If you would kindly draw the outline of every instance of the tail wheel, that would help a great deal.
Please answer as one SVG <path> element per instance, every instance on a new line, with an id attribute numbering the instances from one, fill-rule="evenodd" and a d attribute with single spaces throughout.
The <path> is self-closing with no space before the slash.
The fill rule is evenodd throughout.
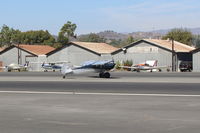
<path id="1" fill-rule="evenodd" d="M 110 78 L 110 74 L 111 73 L 107 72 L 105 73 L 104 74 L 105 79 L 106 78 Z"/>

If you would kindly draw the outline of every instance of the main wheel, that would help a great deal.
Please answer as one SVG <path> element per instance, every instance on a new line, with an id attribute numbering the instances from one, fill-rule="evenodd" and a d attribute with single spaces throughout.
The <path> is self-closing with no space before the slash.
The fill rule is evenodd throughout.
<path id="1" fill-rule="evenodd" d="M 63 75 L 63 79 L 65 79 L 65 77 L 67 76 Z"/>
<path id="2" fill-rule="evenodd" d="M 104 74 L 105 79 L 106 78 L 110 78 L 110 74 L 111 73 L 107 72 L 105 73 Z"/>

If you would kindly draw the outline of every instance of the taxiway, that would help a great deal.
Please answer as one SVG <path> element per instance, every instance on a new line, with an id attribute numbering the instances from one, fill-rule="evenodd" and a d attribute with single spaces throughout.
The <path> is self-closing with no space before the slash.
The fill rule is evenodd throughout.
<path id="1" fill-rule="evenodd" d="M 181 133 L 198 133 L 200 129 L 200 117 L 199 113 L 200 107 L 200 84 L 198 80 L 200 77 L 200 73 L 136 73 L 120 72 L 112 73 L 112 79 L 99 79 L 95 74 L 72 76 L 62 79 L 59 73 L 35 73 L 29 72 L 20 73 L 14 72 L 12 73 L 0 73 L 0 129 L 1 133 L 33 133 L 37 132 L 48 133 L 67 133 L 65 132 L 75 133 L 131 133 L 135 132 L 140 133 Z"/>

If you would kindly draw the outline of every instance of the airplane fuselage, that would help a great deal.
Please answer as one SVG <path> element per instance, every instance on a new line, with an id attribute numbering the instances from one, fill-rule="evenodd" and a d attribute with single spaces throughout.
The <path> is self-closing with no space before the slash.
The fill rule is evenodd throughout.
<path id="1" fill-rule="evenodd" d="M 78 67 L 72 68 L 73 71 L 71 72 L 77 74 L 82 73 L 86 73 L 91 72 L 98 73 L 102 72 L 109 71 L 115 67 L 115 63 L 107 63 L 103 65 L 90 65 Z"/>
<path id="2" fill-rule="evenodd" d="M 64 66 L 62 71 L 61 71 L 63 75 L 63 78 L 65 78 L 65 75 L 69 74 L 73 74 L 72 73 L 74 74 L 87 73 L 93 72 L 94 73 L 99 73 L 99 77 L 102 77 L 100 78 L 104 77 L 108 78 L 110 77 L 110 73 L 108 71 L 112 70 L 115 66 L 115 63 L 112 61 L 104 61 L 100 62 L 87 62 L 83 65 L 79 67 L 69 68 L 71 67 L 65 66 Z"/>
<path id="3" fill-rule="evenodd" d="M 62 66 L 49 64 L 42 64 L 42 68 L 46 70 L 44 71 L 50 70 L 54 70 L 52 71 L 59 70 L 63 67 Z"/>

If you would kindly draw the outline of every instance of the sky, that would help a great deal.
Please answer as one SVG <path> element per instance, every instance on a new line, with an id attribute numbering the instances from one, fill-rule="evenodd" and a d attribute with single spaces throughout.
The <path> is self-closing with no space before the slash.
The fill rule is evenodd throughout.
<path id="1" fill-rule="evenodd" d="M 12 28 L 22 30 L 20 31 L 37 30 L 48 30 L 52 34 L 57 35 L 60 29 L 68 20 L 77 25 L 76 34 L 81 35 L 79 34 L 95 33 L 106 30 L 112 30 L 117 32 L 126 33 L 134 32 L 139 31 L 148 31 L 164 29 L 179 28 L 193 28 L 200 27 L 200 0 L 0 0 L 0 26 L 7 25 Z"/>

